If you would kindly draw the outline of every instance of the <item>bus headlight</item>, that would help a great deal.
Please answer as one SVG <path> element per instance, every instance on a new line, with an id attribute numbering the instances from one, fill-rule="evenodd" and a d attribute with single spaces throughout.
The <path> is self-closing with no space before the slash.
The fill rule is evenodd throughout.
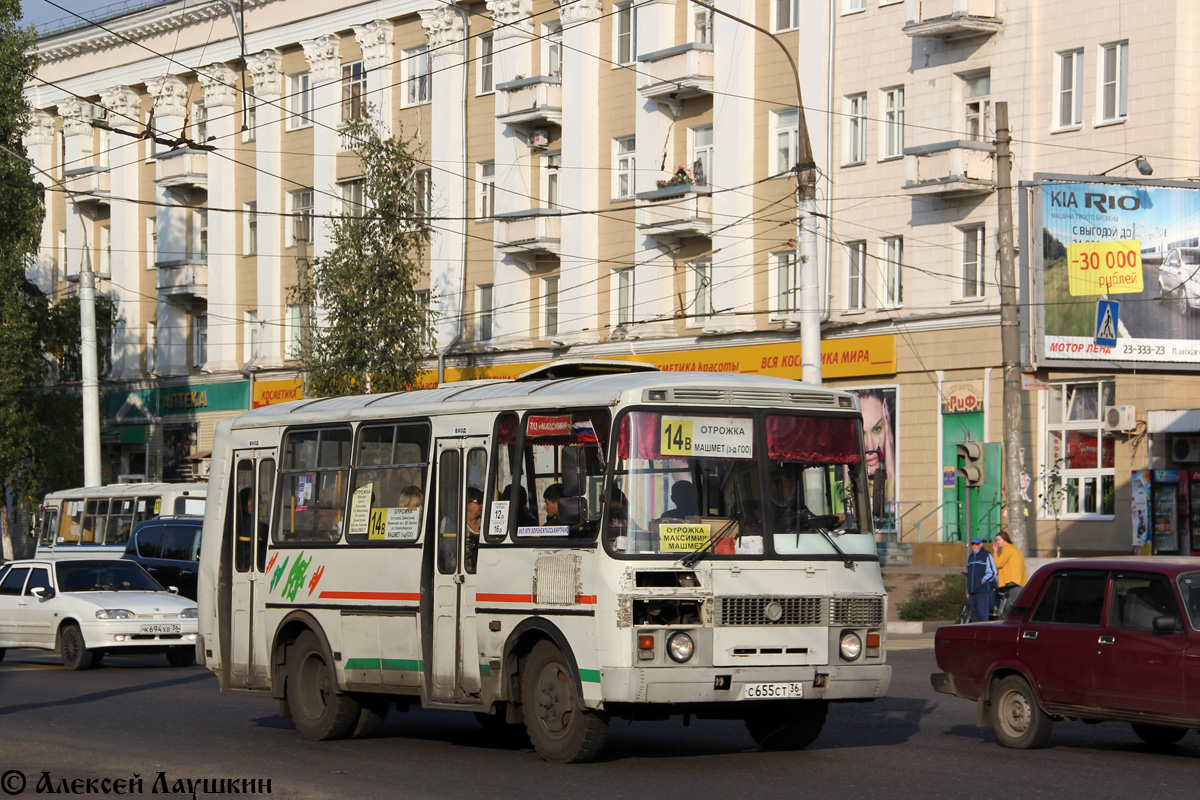
<path id="1" fill-rule="evenodd" d="M 95 612 L 95 616 L 99 619 L 132 619 L 136 617 L 131 611 L 124 609 L 102 609 Z"/>
<path id="2" fill-rule="evenodd" d="M 860 636 L 856 633 L 852 631 L 847 631 L 842 633 L 840 640 L 840 654 L 844 660 L 851 661 L 855 660 L 861 655 L 862 649 L 862 641 Z"/>
<path id="3" fill-rule="evenodd" d="M 667 653 L 672 660 L 678 663 L 684 663 L 691 659 L 694 653 L 695 649 L 694 641 L 688 633 L 680 631 L 673 634 L 667 639 Z"/>

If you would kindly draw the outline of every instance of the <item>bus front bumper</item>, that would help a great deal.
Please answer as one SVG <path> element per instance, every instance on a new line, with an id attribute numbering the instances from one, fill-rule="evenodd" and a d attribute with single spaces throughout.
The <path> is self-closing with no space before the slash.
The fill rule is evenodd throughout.
<path id="1" fill-rule="evenodd" d="M 890 686 L 891 667 L 886 664 L 817 666 L 763 669 L 755 668 L 668 667 L 603 669 L 600 676 L 601 694 L 604 703 L 718 703 L 767 699 L 868 700 L 885 696 Z"/>

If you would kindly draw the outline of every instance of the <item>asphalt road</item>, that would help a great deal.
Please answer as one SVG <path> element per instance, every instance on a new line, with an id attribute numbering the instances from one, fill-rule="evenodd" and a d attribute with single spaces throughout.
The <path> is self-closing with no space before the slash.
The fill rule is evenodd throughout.
<path id="1" fill-rule="evenodd" d="M 715 721 L 614 722 L 608 744 L 598 763 L 562 766 L 545 764 L 525 745 L 493 741 L 468 714 L 426 711 L 394 712 L 375 739 L 320 743 L 303 741 L 268 699 L 220 696 L 215 678 L 201 668 L 172 669 L 159 657 L 109 657 L 94 672 L 72 673 L 62 669 L 53 654 L 11 650 L 0 664 L 0 800 L 20 786 L 14 770 L 24 777 L 26 789 L 15 796 L 32 798 L 45 770 L 59 789 L 63 780 L 141 777 L 143 794 L 152 794 L 161 771 L 170 790 L 181 779 L 270 779 L 272 796 L 286 798 L 572 798 L 694 798 L 897 797 L 1195 797 L 1200 735 L 1192 732 L 1178 745 L 1157 752 L 1140 743 L 1126 724 L 1058 723 L 1046 749 L 1026 752 L 1001 749 L 990 730 L 974 727 L 974 704 L 932 692 L 928 676 L 935 667 L 931 649 L 897 649 L 890 654 L 894 675 L 891 697 L 872 703 L 834 705 L 822 736 L 808 750 L 790 753 L 759 752 L 740 723 Z"/>

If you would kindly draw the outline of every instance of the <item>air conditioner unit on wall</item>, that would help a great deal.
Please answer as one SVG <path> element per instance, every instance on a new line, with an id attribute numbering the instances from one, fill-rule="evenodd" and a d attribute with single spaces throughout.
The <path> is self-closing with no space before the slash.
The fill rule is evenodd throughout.
<path id="1" fill-rule="evenodd" d="M 1176 435 L 1171 438 L 1171 459 L 1177 463 L 1200 463 L 1200 436 L 1194 435 Z"/>
<path id="2" fill-rule="evenodd" d="M 1105 429 L 1109 431 L 1133 431 L 1136 427 L 1136 406 L 1105 406 L 1103 419 Z"/>

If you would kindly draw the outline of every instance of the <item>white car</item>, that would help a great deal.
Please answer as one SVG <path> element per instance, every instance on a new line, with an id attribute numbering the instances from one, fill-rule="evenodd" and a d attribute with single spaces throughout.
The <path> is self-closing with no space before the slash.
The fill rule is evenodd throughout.
<path id="1" fill-rule="evenodd" d="M 162 587 L 139 565 L 129 560 L 93 558 L 89 559 L 29 560 L 13 561 L 0 566 L 0 661 L 7 648 L 33 648 L 60 651 L 64 665 L 70 670 L 89 670 L 108 652 L 136 653 L 153 652 L 164 653 L 172 666 L 185 667 L 194 663 L 198 624 L 196 603 Z"/>
<path id="2" fill-rule="evenodd" d="M 1170 250 L 1159 267 L 1160 300 L 1173 299 L 1180 310 L 1185 312 L 1189 309 L 1200 309 L 1200 247 L 1178 247 Z"/>

